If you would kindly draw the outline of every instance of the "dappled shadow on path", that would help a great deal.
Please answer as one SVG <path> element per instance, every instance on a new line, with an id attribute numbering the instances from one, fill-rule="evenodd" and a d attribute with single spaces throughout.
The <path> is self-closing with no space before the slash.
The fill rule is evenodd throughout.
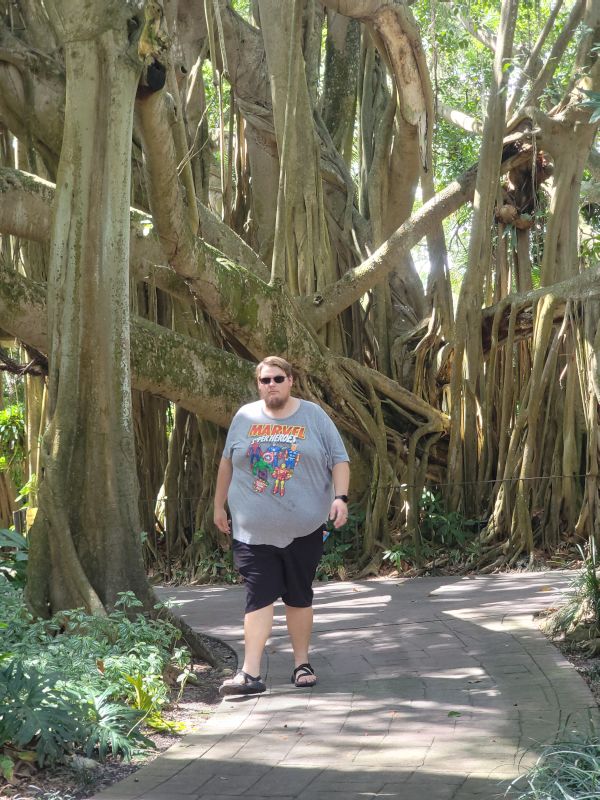
<path id="1" fill-rule="evenodd" d="M 181 753 L 176 760 L 170 750 L 162 759 L 160 768 L 147 767 L 139 776 L 136 784 L 130 779 L 102 794 L 101 798 L 117 797 L 121 800 L 179 800 L 183 798 L 202 800 L 225 800 L 242 797 L 246 800 L 362 800 L 366 798 L 398 798 L 402 800 L 465 800 L 472 798 L 485 798 L 491 800 L 505 796 L 506 783 L 491 777 L 473 776 L 469 778 L 409 768 L 386 768 L 356 765 L 352 766 L 336 765 L 309 762 L 271 765 L 272 756 L 257 751 L 250 761 L 233 753 L 236 743 L 232 741 L 220 748 L 230 750 L 232 754 L 221 759 L 207 755 L 200 759 L 189 760 Z"/>
<path id="2" fill-rule="evenodd" d="M 310 692 L 290 688 L 291 654 L 282 607 L 277 606 L 273 636 L 267 648 L 266 675 L 269 691 L 264 696 L 224 702 L 202 736 L 189 736 L 155 763 L 166 772 L 157 794 L 147 793 L 143 797 L 193 796 L 204 799 L 229 796 L 290 798 L 312 800 L 319 798 L 392 797 L 450 800 L 500 796 L 509 781 L 531 762 L 540 744 L 551 741 L 561 729 L 586 726 L 593 700 L 572 668 L 540 634 L 530 620 L 533 612 L 555 601 L 567 578 L 557 574 L 518 575 L 403 581 L 384 580 L 330 584 L 316 588 L 314 648 L 310 658 L 319 675 L 319 685 Z M 243 589 L 180 589 L 181 613 L 191 625 L 240 645 Z M 138 774 L 145 778 L 152 765 Z"/>

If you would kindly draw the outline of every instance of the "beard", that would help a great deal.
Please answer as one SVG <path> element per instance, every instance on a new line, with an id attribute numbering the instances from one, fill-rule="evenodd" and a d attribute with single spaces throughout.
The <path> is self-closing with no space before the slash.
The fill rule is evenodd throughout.
<path id="1" fill-rule="evenodd" d="M 276 396 L 267 395 L 264 401 L 267 408 L 276 410 L 284 407 L 287 402 L 288 397 Z"/>

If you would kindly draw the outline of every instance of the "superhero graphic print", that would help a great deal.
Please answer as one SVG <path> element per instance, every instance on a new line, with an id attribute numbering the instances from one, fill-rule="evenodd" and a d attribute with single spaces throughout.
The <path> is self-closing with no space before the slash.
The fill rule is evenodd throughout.
<path id="1" fill-rule="evenodd" d="M 263 494 L 269 491 L 276 496 L 283 497 L 285 493 L 286 483 L 293 478 L 294 472 L 302 457 L 297 442 L 306 438 L 306 427 L 276 424 L 252 424 L 247 434 L 250 443 L 246 452 L 249 462 L 253 479 L 253 489 L 256 493 Z"/>

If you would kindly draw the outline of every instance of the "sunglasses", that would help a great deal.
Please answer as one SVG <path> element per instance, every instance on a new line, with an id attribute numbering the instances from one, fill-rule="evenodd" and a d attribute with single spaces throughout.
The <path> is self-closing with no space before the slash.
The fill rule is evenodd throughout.
<path id="1" fill-rule="evenodd" d="M 286 379 L 287 376 L 281 375 L 277 375 L 273 377 L 263 377 L 259 378 L 259 382 L 264 385 L 268 385 L 272 382 L 279 384 L 283 383 Z"/>

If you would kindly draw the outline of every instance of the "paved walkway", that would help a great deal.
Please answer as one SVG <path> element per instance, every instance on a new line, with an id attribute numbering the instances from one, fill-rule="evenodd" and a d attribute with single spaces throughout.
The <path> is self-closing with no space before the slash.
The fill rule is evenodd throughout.
<path id="1" fill-rule="evenodd" d="M 538 631 L 532 613 L 557 602 L 559 591 L 568 585 L 569 576 L 562 573 L 539 573 L 464 578 L 436 578 L 333 583 L 316 587 L 315 644 L 311 660 L 320 677 L 315 690 L 296 690 L 290 685 L 291 653 L 285 630 L 282 606 L 277 606 L 273 638 L 267 647 L 266 674 L 268 689 L 263 696 L 225 700 L 197 734 L 189 734 L 148 766 L 99 795 L 100 800 L 225 800 L 242 797 L 246 800 L 367 800 L 374 797 L 404 800 L 463 800 L 500 797 L 508 780 L 522 772 L 535 758 L 534 750 L 563 730 L 585 729 L 591 717 L 600 722 L 592 696 L 573 668 Z M 240 587 L 197 587 L 165 592 L 180 599 L 182 616 L 193 626 L 223 639 L 240 651 L 243 591 Z"/>

